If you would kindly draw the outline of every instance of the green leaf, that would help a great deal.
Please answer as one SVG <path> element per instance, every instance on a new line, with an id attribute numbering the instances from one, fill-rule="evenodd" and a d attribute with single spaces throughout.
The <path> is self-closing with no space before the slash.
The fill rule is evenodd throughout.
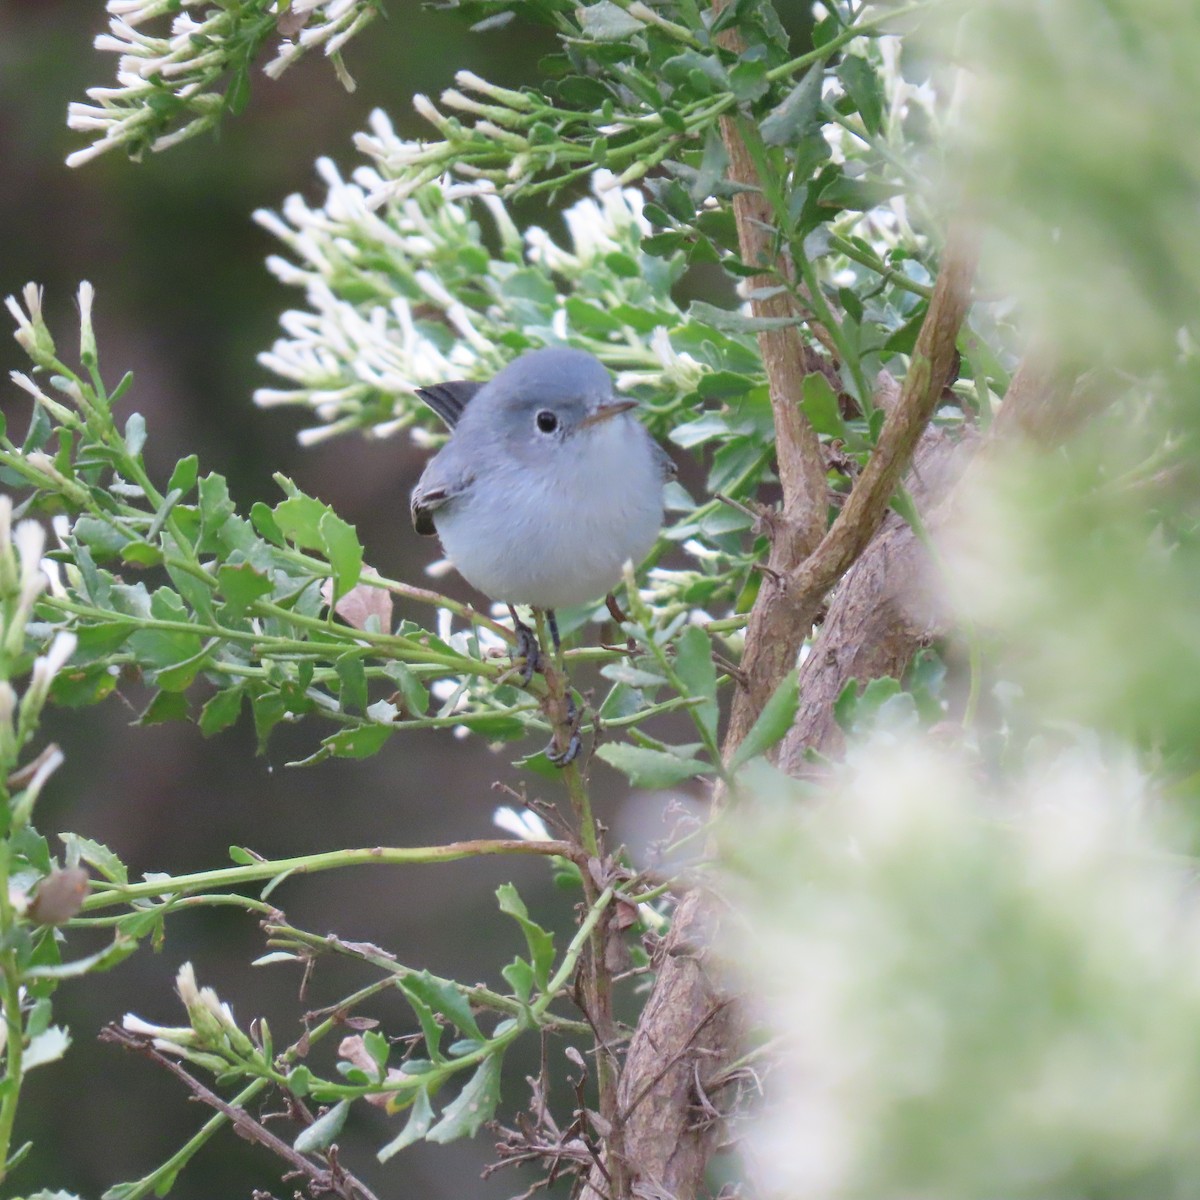
<path id="1" fill-rule="evenodd" d="M 530 919 L 527 910 L 514 885 L 507 883 L 498 888 L 496 892 L 501 912 L 514 918 L 520 926 L 525 937 L 530 956 L 534 978 L 539 988 L 544 989 L 549 981 L 550 969 L 554 960 L 553 934 Z"/>
<path id="2" fill-rule="evenodd" d="M 226 564 L 219 567 L 217 573 L 218 592 L 226 599 L 225 616 L 238 615 L 244 612 L 259 599 L 271 593 L 273 584 L 269 577 L 246 562 L 234 565 Z"/>
<path id="3" fill-rule="evenodd" d="M 532 994 L 535 981 L 533 971 L 530 964 L 520 957 L 516 957 L 513 961 L 502 969 L 501 973 L 512 989 L 514 993 L 523 1004 L 527 1004 Z"/>
<path id="4" fill-rule="evenodd" d="M 328 506 L 311 497 L 299 493 L 279 503 L 272 512 L 276 526 L 284 537 L 305 549 L 324 551 L 324 540 L 320 531 L 321 518 L 332 512 Z"/>
<path id="5" fill-rule="evenodd" d="M 687 627 L 676 643 L 675 672 L 685 687 L 685 696 L 703 698 L 706 702 L 691 709 L 692 714 L 712 738 L 716 737 L 719 712 L 716 698 L 717 676 L 712 657 L 712 646 L 710 637 L 698 626 L 693 625 Z"/>
<path id="6" fill-rule="evenodd" d="M 640 20 L 630 16 L 621 8 L 610 0 L 598 0 L 598 2 L 586 7 L 581 7 L 577 11 L 581 31 L 584 36 L 595 41 L 621 41 L 642 30 L 644 26 Z"/>
<path id="7" fill-rule="evenodd" d="M 823 207 L 857 211 L 866 211 L 884 203 L 904 191 L 903 185 L 873 178 L 856 179 L 840 175 L 821 191 L 818 202 Z"/>
<path id="8" fill-rule="evenodd" d="M 449 982 L 435 978 L 426 971 L 405 975 L 399 982 L 399 986 L 409 995 L 418 999 L 433 1012 L 449 1019 L 458 1029 L 471 1038 L 481 1042 L 485 1040 L 470 1009 L 470 1005 L 458 987 Z"/>
<path id="9" fill-rule="evenodd" d="M 854 723 L 855 711 L 857 707 L 859 686 L 857 680 L 851 679 L 844 686 L 835 702 L 833 711 L 836 723 L 842 731 L 847 733 L 852 730 Z"/>
<path id="10" fill-rule="evenodd" d="M 767 145 L 789 145 L 799 142 L 816 122 L 824 75 L 823 66 L 819 63 L 811 67 L 796 85 L 790 94 L 763 119 L 760 126 L 761 137 Z"/>
<path id="11" fill-rule="evenodd" d="M 120 556 L 123 562 L 136 567 L 144 567 L 157 566 L 163 562 L 163 553 L 159 547 L 145 542 L 130 541 L 123 546 L 120 552 Z"/>
<path id="12" fill-rule="evenodd" d="M 277 524 L 271 509 L 264 502 L 258 501 L 251 506 L 250 517 L 253 526 L 264 538 L 278 546 L 282 547 L 286 544 L 286 539 Z"/>
<path id="13" fill-rule="evenodd" d="M 739 62 L 728 72 L 730 87 L 739 103 L 750 103 L 759 99 L 769 90 L 770 84 L 767 78 L 767 64 L 760 60 Z"/>
<path id="14" fill-rule="evenodd" d="M 240 714 L 244 693 L 244 684 L 238 684 L 215 693 L 202 707 L 198 723 L 204 737 L 210 737 L 234 724 Z"/>
<path id="15" fill-rule="evenodd" d="M 58 836 L 66 848 L 66 861 L 68 866 L 75 866 L 81 861 L 93 867 L 109 882 L 122 885 L 128 882 L 127 869 L 117 855 L 103 844 L 72 833 L 63 833 Z"/>
<path id="16" fill-rule="evenodd" d="M 350 1108 L 350 1100 L 341 1100 L 309 1126 L 302 1130 L 293 1142 L 293 1148 L 304 1155 L 326 1150 L 336 1139 L 344 1127 Z"/>
<path id="17" fill-rule="evenodd" d="M 168 482 L 168 491 L 177 490 L 183 497 L 195 486 L 198 476 L 198 457 L 194 454 L 179 460 Z"/>
<path id="18" fill-rule="evenodd" d="M 406 664 L 392 660 L 384 665 L 384 673 L 397 684 L 406 709 L 412 717 L 421 717 L 428 711 L 429 701 L 429 693 L 414 672 Z"/>
<path id="19" fill-rule="evenodd" d="M 882 100 L 878 78 L 874 69 L 867 60 L 857 55 L 847 54 L 837 68 L 837 75 L 860 115 L 868 132 L 874 135 L 880 131 L 883 119 Z"/>
<path id="20" fill-rule="evenodd" d="M 476 714 L 462 714 L 460 720 L 461 725 L 487 739 L 506 741 L 516 740 L 525 736 L 527 729 L 523 721 L 516 717 L 483 712 Z"/>
<path id="21" fill-rule="evenodd" d="M 133 540 L 126 532 L 99 518 L 86 515 L 78 518 L 72 528 L 72 534 L 78 542 L 94 551 L 96 558 L 103 560 L 118 554 L 123 547 Z"/>
<path id="22" fill-rule="evenodd" d="M 189 704 L 185 695 L 179 691 L 159 690 L 136 720 L 135 725 L 148 726 L 175 721 L 187 721 L 190 716 Z"/>
<path id="23" fill-rule="evenodd" d="M 696 760 L 686 759 L 672 753 L 636 746 L 626 743 L 610 743 L 600 746 L 596 752 L 599 757 L 626 775 L 633 786 L 651 789 L 667 788 L 686 779 L 713 772 L 713 766 Z"/>
<path id="24" fill-rule="evenodd" d="M 754 333 L 798 325 L 802 323 L 800 317 L 756 317 L 744 314 L 738 310 L 721 308 L 702 301 L 693 301 L 688 310 L 689 317 L 722 332 L 739 333 Z"/>
<path id="25" fill-rule="evenodd" d="M 322 549 L 332 568 L 334 581 L 334 601 L 345 595 L 358 583 L 363 568 L 363 548 L 359 542 L 355 528 L 329 510 L 320 519 L 318 526 Z"/>
<path id="26" fill-rule="evenodd" d="M 404 1129 L 400 1135 L 377 1152 L 377 1157 L 380 1162 L 385 1161 L 408 1146 L 424 1138 L 432 1125 L 435 1115 L 430 1102 L 427 1089 L 423 1087 L 416 1093 L 409 1118 Z"/>
<path id="27" fill-rule="evenodd" d="M 367 678 L 362 658 L 357 652 L 351 651 L 339 657 L 334 664 L 340 681 L 339 702 L 344 712 L 365 712 L 368 702 Z"/>
<path id="28" fill-rule="evenodd" d="M 343 730 L 323 740 L 321 744 L 337 757 L 360 759 L 369 757 L 377 753 L 387 741 L 392 732 L 389 726 L 381 724 L 373 724 L 354 728 Z"/>
<path id="29" fill-rule="evenodd" d="M 138 948 L 138 939 L 122 931 L 118 932 L 111 943 L 103 949 L 86 957 L 59 964 L 52 964 L 29 967 L 23 976 L 27 980 L 58 980 L 81 977 L 86 974 L 103 972 L 111 969 L 135 953 Z M 157 914 L 147 914 L 137 916 L 157 921 Z"/>
<path id="30" fill-rule="evenodd" d="M 437 1143 L 446 1143 L 464 1136 L 473 1136 L 485 1122 L 491 1119 L 499 1102 L 502 1052 L 498 1051 L 484 1060 L 453 1103 L 444 1110 L 441 1120 L 426 1133 L 426 1140 Z"/>
<path id="31" fill-rule="evenodd" d="M 802 407 L 812 426 L 817 433 L 835 437 L 844 437 L 846 432 L 836 396 L 826 376 L 818 371 L 811 371 L 804 377 Z"/>
<path id="32" fill-rule="evenodd" d="M 778 742 L 790 728 L 795 716 L 799 703 L 798 671 L 794 668 L 780 683 L 767 701 L 755 722 L 735 751 L 729 763 L 729 772 L 734 772 L 751 759 L 762 754 Z"/>

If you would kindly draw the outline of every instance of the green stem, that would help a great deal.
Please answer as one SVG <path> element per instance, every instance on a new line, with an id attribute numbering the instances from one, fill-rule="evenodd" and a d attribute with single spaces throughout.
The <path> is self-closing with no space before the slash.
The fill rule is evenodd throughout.
<path id="1" fill-rule="evenodd" d="M 2 998 L 6 1033 L 4 1091 L 0 1106 L 0 1181 L 6 1176 L 13 1131 L 23 1078 L 24 1031 L 20 1008 L 20 972 L 12 939 L 15 917 L 9 897 L 9 844 L 5 840 L 0 846 L 0 928 L 5 948 L 0 954 L 0 972 L 2 976 Z"/>
<path id="2" fill-rule="evenodd" d="M 482 839 L 430 847 L 398 848 L 377 847 L 335 851 L 275 860 L 130 884 L 94 884 L 97 889 L 83 901 L 82 911 L 86 912 L 121 904 L 140 898 L 190 894 L 207 889 L 240 885 L 279 877 L 368 864 L 403 865 L 457 861 L 464 858 L 497 855 L 526 854 L 572 857 L 574 848 L 567 842 Z"/>

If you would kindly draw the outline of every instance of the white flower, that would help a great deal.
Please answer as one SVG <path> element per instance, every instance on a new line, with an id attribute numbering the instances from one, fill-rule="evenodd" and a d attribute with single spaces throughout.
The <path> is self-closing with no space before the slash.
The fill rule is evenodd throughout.
<path id="1" fill-rule="evenodd" d="M 493 814 L 493 823 L 499 828 L 522 840 L 529 841 L 551 840 L 551 835 L 542 818 L 530 810 L 517 810 L 509 806 L 503 806 L 496 809 Z"/>

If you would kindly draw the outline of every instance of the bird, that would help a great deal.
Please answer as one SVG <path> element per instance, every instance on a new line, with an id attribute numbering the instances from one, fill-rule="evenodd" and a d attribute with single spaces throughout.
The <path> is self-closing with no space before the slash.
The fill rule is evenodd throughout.
<path id="1" fill-rule="evenodd" d="M 450 429 L 451 437 L 426 466 L 411 495 L 411 519 L 417 534 L 438 536 L 449 562 L 476 590 L 508 606 L 525 663 L 524 681 L 527 685 L 541 662 L 536 639 L 516 613 L 517 605 L 546 612 L 557 652 L 559 643 L 555 610 L 608 596 L 620 579 L 626 561 L 641 562 L 656 542 L 664 517 L 663 487 L 675 474 L 674 462 L 632 413 L 638 402 L 615 394 L 612 375 L 594 355 L 574 348 L 550 347 L 524 352 L 486 383 L 459 380 L 416 389 L 416 393 Z"/>

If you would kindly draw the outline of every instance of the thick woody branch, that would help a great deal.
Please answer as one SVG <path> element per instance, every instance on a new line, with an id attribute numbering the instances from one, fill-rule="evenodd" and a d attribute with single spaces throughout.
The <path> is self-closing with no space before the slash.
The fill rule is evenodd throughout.
<path id="1" fill-rule="evenodd" d="M 808 771 L 805 755 L 810 748 L 835 758 L 842 749 L 842 733 L 834 717 L 834 704 L 849 681 L 902 676 L 922 643 L 949 630 L 948 614 L 935 589 L 936 573 L 925 547 L 904 521 L 892 514 L 844 578 L 811 651 L 800 671 L 800 704 L 794 724 L 778 748 L 778 765 L 792 775 Z M 1012 379 L 1002 406 L 984 439 L 972 435 L 957 439 L 942 431 L 928 429 L 918 447 L 909 485 L 929 531 L 935 535 L 955 518 L 962 488 L 970 487 L 980 465 L 1016 446 L 1034 444 L 1043 448 L 1061 444 L 1102 401 L 1093 390 L 1074 385 L 1072 374 L 1054 362 L 1043 350 L 1027 354 Z"/>
<path id="2" fill-rule="evenodd" d="M 739 744 L 775 687 L 794 663 L 827 594 L 860 555 L 879 528 L 913 452 L 940 399 L 954 363 L 958 333 L 968 309 L 978 253 L 972 229 L 959 225 L 950 234 L 936 285 L 899 398 L 890 407 L 874 451 L 836 520 L 812 553 L 781 578 L 767 576 L 749 623 L 742 669 L 747 684 L 735 697 L 726 751 Z"/>

